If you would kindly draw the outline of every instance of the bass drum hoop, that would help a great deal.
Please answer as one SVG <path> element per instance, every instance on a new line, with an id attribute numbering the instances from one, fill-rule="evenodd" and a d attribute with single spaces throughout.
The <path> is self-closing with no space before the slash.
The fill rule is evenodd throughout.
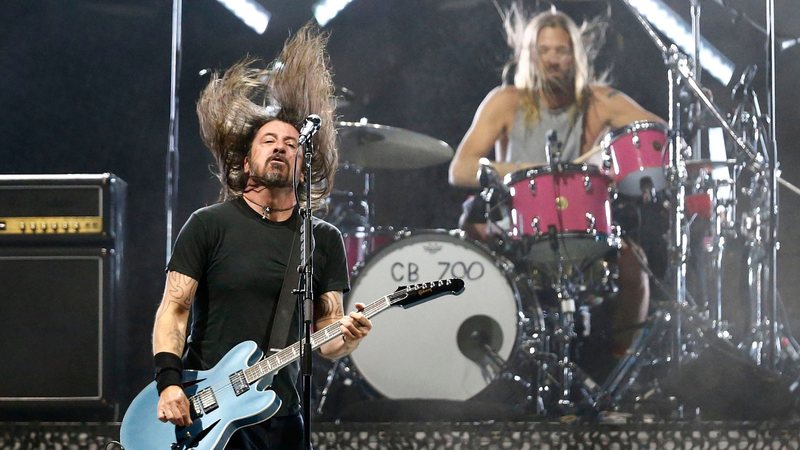
<path id="1" fill-rule="evenodd" d="M 468 400 L 481 392 L 495 380 L 484 380 L 480 366 L 463 355 L 458 346 L 457 331 L 464 322 L 453 315 L 484 315 L 494 319 L 502 312 L 502 323 L 496 322 L 503 332 L 502 345 L 497 353 L 503 360 L 511 362 L 520 342 L 522 327 L 542 332 L 545 326 L 541 308 L 535 303 L 532 319 L 524 316 L 520 298 L 533 290 L 513 274 L 513 265 L 507 259 L 492 252 L 483 244 L 463 237 L 460 231 L 437 230 L 406 231 L 403 236 L 367 257 L 365 264 L 355 272 L 351 291 L 345 297 L 345 311 L 354 311 L 356 302 L 369 302 L 399 286 L 432 281 L 449 276 L 411 280 L 390 280 L 397 285 L 381 284 L 379 288 L 369 287 L 372 292 L 362 295 L 363 286 L 372 276 L 373 271 L 383 267 L 385 259 L 410 247 L 428 244 L 432 248 L 455 248 L 482 257 L 486 263 L 485 271 L 495 277 L 490 282 L 502 281 L 513 301 L 501 300 L 499 291 L 490 292 L 481 305 L 474 297 L 479 296 L 474 283 L 465 278 L 465 290 L 459 297 L 447 296 L 407 309 L 391 308 L 375 318 L 373 329 L 350 356 L 350 361 L 359 377 L 378 395 L 391 399 L 427 399 Z M 448 346 L 443 351 L 437 351 L 436 345 Z M 401 366 L 392 369 L 392 362 Z"/>

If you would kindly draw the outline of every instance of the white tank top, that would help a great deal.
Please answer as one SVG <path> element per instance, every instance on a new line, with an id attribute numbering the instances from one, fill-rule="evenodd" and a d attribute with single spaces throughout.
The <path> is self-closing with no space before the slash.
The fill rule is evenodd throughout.
<path id="1" fill-rule="evenodd" d="M 583 132 L 583 111 L 577 116 L 573 124 L 570 120 L 570 112 L 569 108 L 550 110 L 546 108 L 540 109 L 539 122 L 533 124 L 526 122 L 524 108 L 518 106 L 514 122 L 509 139 L 505 162 L 542 164 L 547 163 L 546 147 L 547 139 L 547 133 L 551 130 L 555 130 L 558 142 L 562 144 L 561 153 L 561 162 L 567 162 L 572 161 L 580 155 L 581 140 Z"/>

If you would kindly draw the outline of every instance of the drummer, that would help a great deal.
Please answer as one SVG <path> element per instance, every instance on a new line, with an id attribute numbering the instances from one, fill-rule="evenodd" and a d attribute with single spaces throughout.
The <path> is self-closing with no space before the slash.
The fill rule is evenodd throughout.
<path id="1" fill-rule="evenodd" d="M 487 156 L 494 145 L 495 167 L 501 177 L 513 171 L 544 165 L 547 161 L 546 149 L 547 136 L 553 129 L 556 139 L 562 144 L 561 161 L 568 162 L 580 157 L 586 158 L 607 131 L 641 120 L 663 123 L 662 119 L 646 110 L 625 94 L 612 88 L 595 75 L 580 29 L 570 17 L 554 9 L 540 13 L 527 20 L 518 3 L 504 14 L 504 25 L 515 56 L 509 64 L 516 67 L 512 85 L 501 85 L 489 92 L 476 112 L 471 126 L 461 142 L 449 167 L 449 184 L 464 187 L 478 187 L 477 173 L 480 158 Z M 613 307 L 612 342 L 614 355 L 619 356 L 625 352 L 635 335 L 635 325 L 643 322 L 647 315 L 649 296 L 649 280 L 633 253 L 644 259 L 641 248 L 629 241 L 624 242 L 618 260 L 620 290 Z M 484 215 L 485 207 L 468 201 L 459 224 L 472 238 L 487 240 L 487 224 Z"/>

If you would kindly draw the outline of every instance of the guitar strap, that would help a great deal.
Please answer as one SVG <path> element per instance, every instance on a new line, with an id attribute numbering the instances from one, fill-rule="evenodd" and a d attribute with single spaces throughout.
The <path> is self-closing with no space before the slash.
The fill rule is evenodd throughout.
<path id="1" fill-rule="evenodd" d="M 297 306 L 296 295 L 291 291 L 298 286 L 299 275 L 298 268 L 300 261 L 300 252 L 296 250 L 299 234 L 299 230 L 294 230 L 289 258 L 287 264 L 282 286 L 276 307 L 270 332 L 264 348 L 265 353 L 270 354 L 270 348 L 279 349 L 285 348 L 287 343 L 289 331 Z"/>

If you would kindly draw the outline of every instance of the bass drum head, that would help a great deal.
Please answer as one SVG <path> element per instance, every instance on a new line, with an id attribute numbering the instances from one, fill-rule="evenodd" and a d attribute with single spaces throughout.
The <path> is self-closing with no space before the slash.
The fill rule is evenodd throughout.
<path id="1" fill-rule="evenodd" d="M 465 290 L 460 296 L 446 296 L 405 309 L 397 307 L 389 309 L 373 319 L 374 328 L 350 356 L 358 372 L 371 387 L 389 399 L 434 399 L 467 400 L 485 388 L 493 381 L 486 364 L 489 358 L 488 345 L 503 360 L 509 359 L 517 339 L 519 316 L 518 294 L 496 258 L 480 245 L 442 232 L 425 232 L 400 239 L 371 256 L 357 275 L 351 291 L 346 298 L 345 311 L 352 311 L 356 302 L 368 303 L 390 293 L 398 287 L 442 279 L 461 278 L 465 283 Z"/>

